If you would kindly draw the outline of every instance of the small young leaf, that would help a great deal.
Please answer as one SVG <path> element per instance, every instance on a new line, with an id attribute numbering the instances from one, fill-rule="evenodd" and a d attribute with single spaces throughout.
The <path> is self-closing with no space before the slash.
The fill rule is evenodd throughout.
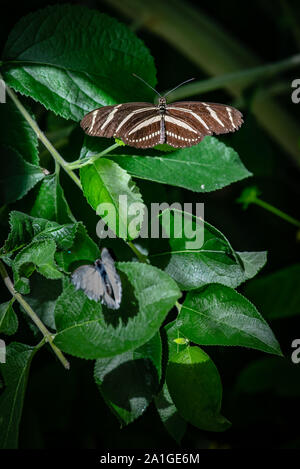
<path id="1" fill-rule="evenodd" d="M 30 213 L 33 217 L 42 218 L 62 224 L 67 223 L 72 223 L 77 222 L 72 214 L 65 198 L 63 190 L 59 182 L 57 175 L 53 174 L 45 177 L 40 187 L 39 192 Z"/>
<path id="2" fill-rule="evenodd" d="M 47 240 L 45 241 L 36 241 L 21 250 L 14 259 L 12 266 L 14 274 L 15 288 L 18 289 L 18 281 L 22 279 L 22 275 L 25 277 L 29 277 L 35 269 L 44 276 L 49 279 L 58 279 L 63 277 L 63 273 L 58 270 L 54 260 L 54 256 L 56 249 L 56 243 L 52 240 Z M 24 293 L 28 292 L 28 288 L 24 287 L 20 290 Z"/>
<path id="3" fill-rule="evenodd" d="M 253 305 L 244 297 L 231 288 L 217 284 L 212 284 L 197 291 L 189 292 L 183 304 L 178 318 L 174 325 L 178 332 L 191 341 L 201 345 L 236 345 L 253 348 L 278 355 L 282 355 L 279 344 L 269 326 Z"/>
<path id="4" fill-rule="evenodd" d="M 98 359 L 95 364 L 94 377 L 97 385 L 105 401 L 123 424 L 127 425 L 140 416 L 146 409 L 157 391 L 160 377 L 161 361 L 161 340 L 158 332 L 152 339 L 137 349 L 123 353 L 114 357 Z"/>
<path id="5" fill-rule="evenodd" d="M 8 335 L 12 335 L 16 333 L 18 326 L 18 319 L 13 309 L 12 305 L 14 300 L 13 300 L 0 304 L 0 333 L 2 333 Z"/>
<path id="6" fill-rule="evenodd" d="M 0 365 L 0 369 L 4 380 L 5 388 L 0 397 L 0 448 L 5 449 L 16 449 L 18 444 L 19 425 L 20 423 L 28 374 L 31 362 L 36 349 L 24 344 L 14 342 L 7 346 L 6 351 L 6 363 Z"/>
<path id="7" fill-rule="evenodd" d="M 99 215 L 103 215 L 108 211 L 108 215 L 105 220 L 109 228 L 120 237 L 124 239 L 134 239 L 140 231 L 143 218 L 143 212 L 144 208 L 142 198 L 138 189 L 125 170 L 121 168 L 115 163 L 104 158 L 100 158 L 93 163 L 82 168 L 80 172 L 80 176 L 85 196 L 92 207 L 96 210 Z M 137 214 L 130 211 L 134 204 L 139 207 L 139 211 L 141 216 L 141 221 L 133 227 Z M 103 203 L 103 211 L 99 209 Z"/>
<path id="8" fill-rule="evenodd" d="M 180 149 L 167 154 L 162 152 L 158 156 L 155 154 L 150 156 L 144 155 L 143 156 L 123 154 L 119 154 L 122 149 L 116 154 L 109 154 L 109 158 L 120 165 L 121 167 L 134 177 L 185 188 L 197 192 L 210 192 L 224 187 L 232 183 L 251 176 L 240 160 L 238 155 L 234 150 L 218 140 L 214 137 L 206 137 L 201 143 L 190 148 Z M 85 147 L 81 153 L 81 157 L 90 156 L 97 153 L 101 150 L 103 143 L 96 140 L 98 139 L 85 139 Z"/>
<path id="9" fill-rule="evenodd" d="M 114 19 L 97 11 L 88 9 L 82 6 L 65 4 L 50 6 L 23 17 L 11 31 L 3 52 L 3 59 L 6 63 L 3 73 L 5 81 L 16 90 L 39 101 L 47 108 L 67 119 L 79 120 L 88 112 L 100 106 L 120 102 L 144 100 L 153 96 L 153 92 L 132 75 L 133 72 L 148 81 L 151 86 L 156 85 L 154 60 L 142 41 L 128 28 Z"/>
<path id="10" fill-rule="evenodd" d="M 58 333 L 54 340 L 57 346 L 66 352 L 79 357 L 92 359 L 114 356 L 139 347 L 151 339 L 160 327 L 167 314 L 180 296 L 180 292 L 176 284 L 168 275 L 152 266 L 135 262 L 118 263 L 117 267 L 121 277 L 123 293 L 120 309 L 112 312 L 94 301 L 88 299 L 84 292 L 80 290 L 76 291 L 72 284 L 67 284 L 57 302 L 55 310 L 55 320 Z"/>
<path id="11" fill-rule="evenodd" d="M 41 241 L 47 239 L 55 241 L 58 249 L 68 249 L 72 246 L 79 223 L 60 225 L 58 223 L 49 221 L 41 218 L 35 218 L 21 212 L 16 211 L 12 211 L 9 218 L 10 228 L 9 236 L 0 251 L 0 256 L 9 256 L 33 241 Z"/>
<path id="12" fill-rule="evenodd" d="M 187 347 L 180 352 L 168 363 L 166 375 L 167 386 L 171 397 L 180 415 L 187 421 L 193 425 L 203 430 L 214 431 L 224 431 L 230 426 L 230 422 L 224 417 L 220 413 L 222 397 L 222 386 L 218 370 L 208 355 L 198 347 Z"/>
<path id="13" fill-rule="evenodd" d="M 300 264 L 296 264 L 266 276 L 251 281 L 245 288 L 244 292 L 246 297 L 250 299 L 262 312 L 264 316 L 270 319 L 284 318 L 300 314 L 300 293 L 299 289 L 300 279 Z"/>
<path id="14" fill-rule="evenodd" d="M 166 384 L 165 384 L 160 392 L 155 398 L 155 402 L 157 410 L 162 421 L 165 427 L 168 432 L 175 440 L 179 445 L 186 431 L 187 426 L 187 422 L 180 416 L 176 407 L 171 397 Z"/>
<path id="15" fill-rule="evenodd" d="M 30 190 L 40 181 L 44 178 L 44 174 L 40 168 L 40 167 L 27 162 L 16 149 L 0 144 L 0 151 L 2 159 L 2 163 L 0 181 L 1 186 L 0 201 L 1 205 L 11 203 L 24 197 L 27 193 Z"/>

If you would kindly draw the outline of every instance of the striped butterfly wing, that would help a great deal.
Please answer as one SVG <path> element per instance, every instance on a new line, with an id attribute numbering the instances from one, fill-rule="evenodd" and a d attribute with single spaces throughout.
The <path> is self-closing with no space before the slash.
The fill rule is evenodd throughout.
<path id="1" fill-rule="evenodd" d="M 157 107 L 152 104 L 144 102 L 134 102 L 130 103 L 125 103 L 113 106 L 104 106 L 89 113 L 82 119 L 81 126 L 88 135 L 103 137 L 117 137 L 122 139 L 128 145 L 139 148 L 147 148 L 152 147 L 159 143 L 160 137 L 160 117 L 157 110 Z"/>
<path id="2" fill-rule="evenodd" d="M 106 276 L 105 280 L 106 286 L 103 297 L 103 302 L 109 307 L 113 309 L 118 309 L 120 305 L 121 301 L 122 293 L 122 287 L 120 278 L 116 270 L 114 261 L 106 248 L 103 248 L 101 255 L 101 260 Z"/>
<path id="3" fill-rule="evenodd" d="M 200 142 L 206 135 L 219 134 L 235 131 L 240 127 L 243 121 L 241 112 L 231 106 L 214 103 L 196 102 L 177 102 L 167 105 L 165 119 L 165 123 L 166 143 L 174 147 L 185 147 L 194 145 Z"/>
<path id="4" fill-rule="evenodd" d="M 76 269 L 71 276 L 71 280 L 77 290 L 82 289 L 90 300 L 99 301 L 102 299 L 105 292 L 105 284 L 102 277 L 99 273 L 94 265 L 83 265 Z"/>

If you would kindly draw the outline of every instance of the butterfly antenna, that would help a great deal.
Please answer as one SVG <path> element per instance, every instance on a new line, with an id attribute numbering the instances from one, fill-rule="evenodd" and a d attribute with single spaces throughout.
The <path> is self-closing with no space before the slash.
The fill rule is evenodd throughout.
<path id="1" fill-rule="evenodd" d="M 196 78 L 193 78 L 189 79 L 176 86 L 176 87 L 167 92 L 164 96 L 165 97 L 178 88 L 186 83 L 187 83 L 195 79 Z"/>
<path id="2" fill-rule="evenodd" d="M 152 86 L 143 79 L 134 73 L 132 75 L 139 79 L 150 88 L 160 97 L 161 97 L 160 93 L 155 90 Z"/>

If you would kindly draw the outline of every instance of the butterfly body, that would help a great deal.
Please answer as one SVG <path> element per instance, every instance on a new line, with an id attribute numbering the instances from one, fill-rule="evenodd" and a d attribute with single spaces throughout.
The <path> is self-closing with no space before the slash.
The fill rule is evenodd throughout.
<path id="1" fill-rule="evenodd" d="M 150 148 L 158 144 L 165 143 L 177 148 L 189 147 L 198 143 L 207 135 L 227 133 L 237 130 L 243 122 L 242 115 L 238 110 L 230 106 L 216 103 L 185 101 L 167 104 L 165 97 L 160 97 L 158 105 L 144 102 L 136 102 L 119 104 L 114 106 L 104 106 L 89 113 L 82 119 L 81 126 L 87 134 L 92 136 L 121 138 L 125 144 L 138 148 Z"/>
<path id="2" fill-rule="evenodd" d="M 85 265 L 81 266 L 74 271 L 71 277 L 71 280 L 77 290 L 82 289 L 90 300 L 99 301 L 112 309 L 117 309 L 120 307 L 122 292 L 121 281 L 115 267 L 114 262 L 107 249 L 103 248 L 101 255 L 101 259 L 97 259 L 94 263 L 94 265 Z"/>

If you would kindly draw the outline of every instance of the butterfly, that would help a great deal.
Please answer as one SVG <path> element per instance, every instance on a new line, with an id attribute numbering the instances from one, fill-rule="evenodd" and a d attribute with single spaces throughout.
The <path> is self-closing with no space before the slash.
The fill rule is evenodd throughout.
<path id="1" fill-rule="evenodd" d="M 75 290 L 81 289 L 84 291 L 88 298 L 96 301 L 100 301 L 109 308 L 114 309 L 118 309 L 120 306 L 122 294 L 122 290 L 121 281 L 115 267 L 114 261 L 106 248 L 103 248 L 101 254 L 101 259 L 97 259 L 94 263 L 94 265 L 83 265 L 77 268 L 71 275 L 71 281 L 77 289 Z"/>
<path id="2" fill-rule="evenodd" d="M 232 106 L 214 103 L 188 101 L 176 102 L 167 105 L 166 99 L 167 95 L 189 80 L 182 83 L 163 96 L 162 96 L 141 78 L 135 75 L 156 92 L 159 96 L 158 105 L 145 102 L 133 102 L 101 107 L 90 112 L 83 117 L 80 124 L 84 131 L 91 136 L 120 138 L 127 145 L 138 148 L 150 148 L 158 144 L 167 144 L 176 148 L 188 147 L 199 143 L 206 135 L 219 134 L 236 131 L 243 122 L 242 113 Z"/>

